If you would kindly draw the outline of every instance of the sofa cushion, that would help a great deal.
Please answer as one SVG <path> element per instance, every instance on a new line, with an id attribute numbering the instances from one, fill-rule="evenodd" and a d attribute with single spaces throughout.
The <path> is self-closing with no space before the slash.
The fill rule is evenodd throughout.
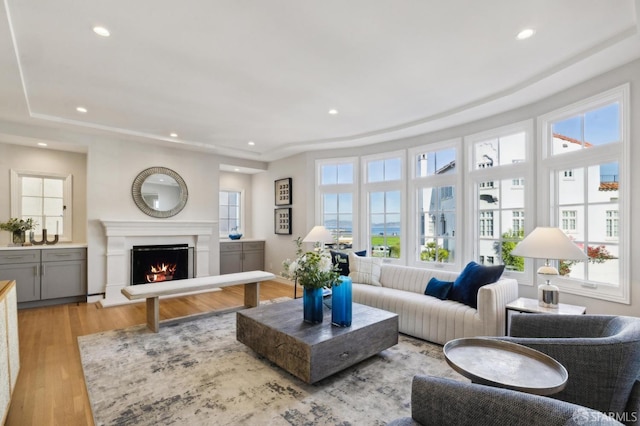
<path id="1" fill-rule="evenodd" d="M 348 253 L 341 252 L 333 250 L 330 250 L 331 257 L 333 265 L 335 265 L 340 275 L 345 276 L 349 276 L 350 271 L 349 264 L 349 257 Z"/>
<path id="2" fill-rule="evenodd" d="M 367 257 L 362 257 L 358 256 L 353 253 L 349 253 L 349 266 L 350 272 L 349 276 L 355 284 L 356 283 L 367 284 L 377 286 L 381 286 L 380 280 L 381 268 L 381 258 Z"/>
<path id="3" fill-rule="evenodd" d="M 424 294 L 435 297 L 441 300 L 447 300 L 448 296 L 453 285 L 453 282 L 440 280 L 434 277 L 432 277 L 426 286 Z"/>
<path id="4" fill-rule="evenodd" d="M 477 295 L 480 287 L 496 282 L 500 278 L 506 265 L 484 266 L 472 261 L 468 263 L 462 272 L 454 282 L 449 295 L 449 299 L 462 303 L 477 309 Z"/>

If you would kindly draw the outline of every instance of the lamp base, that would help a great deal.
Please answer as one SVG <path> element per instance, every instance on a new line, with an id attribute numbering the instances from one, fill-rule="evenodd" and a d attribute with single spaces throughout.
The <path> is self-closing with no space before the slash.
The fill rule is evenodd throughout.
<path id="1" fill-rule="evenodd" d="M 538 296 L 539 306 L 546 308 L 558 309 L 559 300 L 559 289 L 558 287 L 547 282 L 547 283 L 539 285 L 538 290 Z"/>

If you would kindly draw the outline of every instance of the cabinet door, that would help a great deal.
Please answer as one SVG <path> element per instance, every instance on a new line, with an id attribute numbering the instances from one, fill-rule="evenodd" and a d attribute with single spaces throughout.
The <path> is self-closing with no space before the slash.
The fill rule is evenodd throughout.
<path id="1" fill-rule="evenodd" d="M 242 271 L 264 270 L 264 250 L 260 251 L 247 251 L 243 252 L 243 260 Z"/>
<path id="2" fill-rule="evenodd" d="M 73 261 L 51 262 L 43 262 L 42 267 L 42 282 L 41 286 L 42 292 L 42 299 L 52 299 L 65 297 L 82 296 L 86 295 L 86 263 L 83 259 Z"/>
<path id="3" fill-rule="evenodd" d="M 220 275 L 239 272 L 243 271 L 242 270 L 242 251 L 238 251 L 234 252 L 220 252 Z"/>
<path id="4" fill-rule="evenodd" d="M 17 289 L 17 302 L 27 302 L 40 300 L 41 295 L 40 288 L 40 263 L 23 263 L 21 264 L 7 265 L 9 264 L 0 265 L 0 280 L 15 280 Z"/>

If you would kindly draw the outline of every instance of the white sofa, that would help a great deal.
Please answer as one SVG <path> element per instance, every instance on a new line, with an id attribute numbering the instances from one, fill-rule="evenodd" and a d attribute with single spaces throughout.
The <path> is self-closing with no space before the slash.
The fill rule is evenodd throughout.
<path id="1" fill-rule="evenodd" d="M 382 264 L 380 270 L 380 286 L 353 282 L 353 302 L 371 306 L 399 314 L 399 332 L 440 344 L 456 338 L 479 336 L 505 336 L 505 305 L 518 298 L 518 284 L 515 279 L 503 278 L 492 284 L 485 285 L 480 288 L 477 298 L 477 309 L 452 300 L 442 300 L 424 294 L 426 286 L 432 277 L 446 281 L 454 281 L 459 274 L 451 272 L 387 264 Z"/>

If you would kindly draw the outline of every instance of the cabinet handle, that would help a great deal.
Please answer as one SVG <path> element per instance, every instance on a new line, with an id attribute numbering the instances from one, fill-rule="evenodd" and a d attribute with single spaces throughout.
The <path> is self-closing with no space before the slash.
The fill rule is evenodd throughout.
<path id="1" fill-rule="evenodd" d="M 22 255 L 13 255 L 11 256 L 6 256 L 5 259 L 21 259 L 26 257 Z"/>
<path id="2" fill-rule="evenodd" d="M 54 253 L 55 256 L 62 257 L 66 257 L 71 256 L 71 253 Z"/>

